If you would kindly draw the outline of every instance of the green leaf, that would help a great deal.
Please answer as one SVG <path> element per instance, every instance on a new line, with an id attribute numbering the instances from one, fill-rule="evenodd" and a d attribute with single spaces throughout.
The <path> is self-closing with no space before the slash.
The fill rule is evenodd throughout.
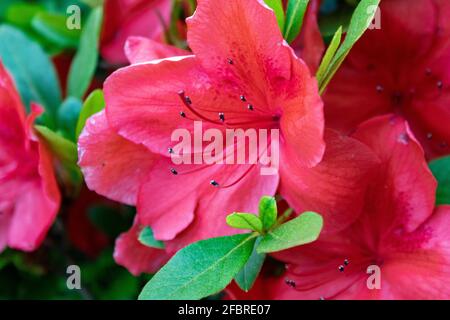
<path id="1" fill-rule="evenodd" d="M 61 102 L 61 92 L 55 69 L 53 65 L 41 47 L 34 42 L 30 40 L 20 31 L 10 26 L 2 25 L 0 28 L 0 57 L 6 67 L 12 75 L 24 103 L 28 109 L 32 101 L 41 104 L 45 109 L 45 124 L 52 128 L 56 127 L 57 110 Z"/>
<path id="2" fill-rule="evenodd" d="M 450 204 L 450 157 L 444 157 L 439 159 L 432 161 L 429 165 L 432 172 L 438 182 L 438 186 L 436 196 L 436 205 Z"/>
<path id="3" fill-rule="evenodd" d="M 306 11 L 308 6 L 309 0 L 289 0 L 287 7 L 286 18 L 284 29 L 284 37 L 288 43 L 290 43 L 295 40 L 295 39 L 300 33 Z"/>
<path id="4" fill-rule="evenodd" d="M 9 24 L 11 24 L 22 29 L 27 29 L 31 27 L 31 22 L 34 16 L 45 9 L 40 4 L 28 3 L 19 3 L 21 2 L 10 5 L 7 9 L 5 15 L 5 21 Z"/>
<path id="5" fill-rule="evenodd" d="M 322 93 L 349 53 L 354 44 L 359 40 L 371 23 L 377 11 L 371 9 L 379 5 L 380 0 L 361 0 L 361 1 L 353 13 L 347 33 L 344 41 L 341 46 L 337 51 L 323 79 L 322 83 L 320 83 L 320 92 Z"/>
<path id="6" fill-rule="evenodd" d="M 261 198 L 259 205 L 259 213 L 260 221 L 261 219 L 263 225 L 263 229 L 266 231 L 270 229 L 275 223 L 277 218 L 277 206 L 276 201 L 274 197 L 265 196 Z"/>
<path id="7" fill-rule="evenodd" d="M 81 99 L 84 95 L 90 84 L 97 66 L 98 58 L 99 38 L 102 20 L 102 8 L 99 7 L 92 10 L 84 27 L 83 25 L 79 48 L 75 56 L 69 72 L 68 81 L 68 95 L 79 98 Z"/>
<path id="8" fill-rule="evenodd" d="M 39 134 L 46 142 L 53 154 L 57 156 L 60 160 L 66 163 L 75 164 L 77 163 L 78 156 L 77 155 L 77 148 L 76 144 L 56 133 L 50 129 L 44 126 L 39 125 L 35 125 L 35 129 Z"/>
<path id="9" fill-rule="evenodd" d="M 76 127 L 80 112 L 82 104 L 80 100 L 76 98 L 70 97 L 65 100 L 61 106 L 58 111 L 58 118 L 59 128 L 62 132 L 64 137 L 72 141 L 76 141 L 75 136 Z"/>
<path id="10" fill-rule="evenodd" d="M 319 214 L 312 212 L 306 212 L 298 217 L 283 224 L 271 231 L 263 237 L 257 249 L 258 253 L 269 253 L 283 250 L 315 241 L 319 235 L 323 225 L 323 219 Z"/>
<path id="11" fill-rule="evenodd" d="M 250 257 L 255 240 L 255 236 L 248 234 L 240 234 L 232 236 L 214 238 L 197 242 L 186 247 L 178 252 L 145 286 L 139 297 L 140 300 L 167 300 L 200 299 L 218 292 L 225 288 L 246 263 Z"/>
<path id="12" fill-rule="evenodd" d="M 81 31 L 76 29 L 73 30 L 69 30 L 66 25 L 67 18 L 65 15 L 45 12 L 40 12 L 33 17 L 31 24 L 34 30 L 39 34 L 49 41 L 63 48 L 76 48 L 78 45 L 81 33 Z"/>
<path id="13" fill-rule="evenodd" d="M 152 229 L 149 227 L 144 227 L 140 233 L 138 238 L 139 242 L 146 246 L 159 249 L 164 249 L 165 247 L 164 243 L 161 241 L 155 239 L 154 236 Z"/>
<path id="14" fill-rule="evenodd" d="M 228 225 L 234 228 L 241 229 L 246 229 L 255 231 L 260 232 L 262 232 L 262 223 L 261 221 L 256 215 L 248 213 L 232 213 L 226 217 L 226 221 Z"/>
<path id="15" fill-rule="evenodd" d="M 321 83 L 325 74 L 325 73 L 328 69 L 335 54 L 341 42 L 342 36 L 342 27 L 339 27 L 339 28 L 334 35 L 332 40 L 323 58 L 319 68 L 317 72 L 316 77 L 318 82 Z"/>
<path id="16" fill-rule="evenodd" d="M 284 30 L 285 22 L 285 15 L 282 0 L 264 0 L 267 5 L 273 10 L 276 16 L 279 27 L 282 32 Z"/>
<path id="17" fill-rule="evenodd" d="M 261 237 L 258 237 L 255 242 L 252 253 L 249 259 L 245 265 L 237 275 L 236 274 L 235 280 L 239 287 L 246 292 L 247 292 L 251 289 L 259 274 L 264 262 L 266 255 L 264 254 L 259 254 L 256 250 L 256 248 L 261 241 Z"/>
<path id="18" fill-rule="evenodd" d="M 104 109 L 105 105 L 104 95 L 102 90 L 98 89 L 90 94 L 85 101 L 82 107 L 78 120 L 76 130 L 76 138 L 77 140 L 82 131 L 85 125 L 88 118 Z"/>

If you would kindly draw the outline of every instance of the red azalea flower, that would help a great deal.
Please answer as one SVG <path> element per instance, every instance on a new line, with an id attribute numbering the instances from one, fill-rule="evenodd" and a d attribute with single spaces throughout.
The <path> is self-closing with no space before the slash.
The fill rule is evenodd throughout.
<path id="1" fill-rule="evenodd" d="M 115 64 L 125 64 L 127 60 L 123 48 L 128 37 L 133 36 L 144 36 L 158 41 L 162 41 L 164 37 L 164 23 L 167 24 L 170 19 L 171 5 L 172 0 L 106 0 L 104 6 L 104 19 L 101 40 L 101 52 L 103 57 L 109 62 Z"/>
<path id="2" fill-rule="evenodd" d="M 363 123 L 353 136 L 368 145 L 377 154 L 381 161 L 378 173 L 372 182 L 367 194 L 363 213 L 353 225 L 336 235 L 323 235 L 315 243 L 282 252 L 274 256 L 288 263 L 287 273 L 273 287 L 270 298 L 285 299 L 448 299 L 450 292 L 448 281 L 450 274 L 450 250 L 449 246 L 450 206 L 445 206 L 434 209 L 436 182 L 426 164 L 422 148 L 414 138 L 404 120 L 394 116 L 382 116 Z M 369 289 L 367 283 L 374 285 L 367 271 L 368 267 L 375 265 L 380 268 L 380 289 Z"/>
<path id="3" fill-rule="evenodd" d="M 424 147 L 428 157 L 432 157 L 450 153 L 450 109 L 449 105 L 450 93 L 450 26 L 448 18 L 450 11 L 450 2 L 445 0 L 427 0 L 419 1 L 397 0 L 384 0 L 381 4 L 381 29 L 368 30 L 359 42 L 355 45 L 346 61 L 331 83 L 325 95 L 325 114 L 329 125 L 335 128 L 347 131 L 354 129 L 359 123 L 374 116 L 393 112 L 402 115 L 408 120 L 415 135 Z"/>
<path id="4" fill-rule="evenodd" d="M 324 155 L 322 102 L 318 93 L 317 83 L 302 60 L 297 58 L 283 40 L 274 15 L 261 1 L 235 0 L 224 2 L 203 0 L 199 2 L 196 13 L 188 22 L 188 41 L 195 55 L 160 60 L 133 65 L 118 71 L 105 82 L 106 113 L 93 116 L 79 142 L 80 165 L 90 188 L 115 200 L 137 205 L 140 224 L 151 226 L 157 239 L 167 241 L 169 250 L 203 238 L 228 234 L 235 232 L 225 224 L 225 216 L 235 210 L 256 212 L 260 196 L 275 194 L 281 177 L 282 195 L 291 200 L 294 208 L 322 209 L 334 206 L 336 211 L 324 213 L 326 221 L 329 213 L 338 216 L 332 224 L 327 225 L 328 231 L 344 228 L 356 218 L 361 209 L 346 198 L 355 199 L 365 187 L 369 170 L 375 163 L 373 154 L 358 141 L 343 137 L 334 132 L 327 132 L 326 139 L 331 145 L 323 163 L 319 165 Z M 260 175 L 261 165 L 173 165 L 170 152 L 172 147 L 171 134 L 175 129 L 186 128 L 192 132 L 193 119 L 202 120 L 205 128 L 214 128 L 222 132 L 227 128 L 280 129 L 280 174 Z M 315 190 L 329 192 L 319 202 Z M 306 190 L 304 197 L 298 199 L 295 195 Z M 293 187 L 283 187 L 284 183 Z"/>
<path id="5" fill-rule="evenodd" d="M 40 143 L 33 131 L 32 127 L 34 120 L 42 111 L 37 105 L 32 105 L 32 113 L 27 117 L 25 113 L 25 109 L 11 79 L 3 65 L 0 62 L 0 198 L 0 252 L 7 246 L 26 251 L 31 251 L 37 248 L 42 242 L 58 211 L 60 202 L 60 195 L 53 171 L 51 155 L 44 145 Z"/>

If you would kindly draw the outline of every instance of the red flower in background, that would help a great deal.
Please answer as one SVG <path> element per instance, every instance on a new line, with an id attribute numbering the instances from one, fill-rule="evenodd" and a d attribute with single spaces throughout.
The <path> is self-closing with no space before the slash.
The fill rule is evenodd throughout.
<path id="1" fill-rule="evenodd" d="M 450 26 L 448 18 L 450 11 L 450 2 L 445 0 L 410 1 L 406 0 L 386 0 L 381 2 L 381 30 L 368 30 L 359 42 L 355 45 L 345 63 L 330 84 L 324 98 L 326 107 L 325 111 L 327 123 L 332 127 L 348 132 L 356 127 L 359 123 L 374 116 L 393 112 L 404 116 L 408 121 L 415 135 L 424 147 L 428 157 L 432 157 L 450 153 L 450 105 Z"/>
<path id="2" fill-rule="evenodd" d="M 143 36 L 157 41 L 162 42 L 164 38 L 164 23 L 168 24 L 170 16 L 172 0 L 106 0 L 104 6 L 104 19 L 101 40 L 101 53 L 104 59 L 113 64 L 125 64 L 127 60 L 123 49 L 126 41 L 131 36 Z"/>
<path id="3" fill-rule="evenodd" d="M 426 164 L 422 149 L 411 133 L 405 121 L 396 116 L 383 116 L 371 120 L 361 125 L 353 136 L 371 147 L 381 160 L 379 170 L 368 191 L 363 213 L 353 225 L 336 235 L 323 235 L 314 243 L 275 254 L 275 257 L 287 263 L 287 271 L 283 277 L 262 279 L 249 296 L 282 299 L 446 299 L 449 295 L 448 279 L 450 275 L 450 253 L 448 229 L 450 225 L 450 206 L 434 208 L 436 183 Z M 376 265 L 381 269 L 381 290 L 367 288 L 367 268 L 372 265 Z M 264 288 L 269 284 L 273 287 L 266 294 L 257 289 Z M 233 296 L 234 289 L 230 288 Z"/>
<path id="4" fill-rule="evenodd" d="M 40 245 L 53 222 L 58 211 L 60 203 L 60 194 L 53 170 L 51 155 L 43 144 L 38 139 L 32 129 L 34 119 L 43 111 L 36 105 L 32 105 L 32 113 L 27 117 L 25 113 L 25 109 L 15 88 L 11 78 L 2 64 L 0 63 L 0 199 L 0 252 L 7 246 L 26 251 L 32 251 Z"/>

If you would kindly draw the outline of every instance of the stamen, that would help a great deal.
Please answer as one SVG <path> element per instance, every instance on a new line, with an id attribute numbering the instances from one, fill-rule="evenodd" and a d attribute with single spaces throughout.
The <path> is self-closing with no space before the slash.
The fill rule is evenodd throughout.
<path id="1" fill-rule="evenodd" d="M 248 104 L 247 108 L 249 109 L 247 110 L 253 111 L 254 109 L 253 105 L 249 104 Z"/>
<path id="2" fill-rule="evenodd" d="M 215 187 L 219 187 L 219 183 L 214 180 L 212 180 L 211 179 L 210 184 Z"/>
<path id="3" fill-rule="evenodd" d="M 344 265 L 347 266 L 349 265 L 349 260 L 347 259 L 344 260 Z"/>
<path id="4" fill-rule="evenodd" d="M 285 281 L 286 284 L 291 287 L 294 288 L 296 287 L 296 282 L 293 280 L 286 278 Z"/>
<path id="5" fill-rule="evenodd" d="M 225 118 L 224 113 L 219 113 L 219 117 L 220 121 L 224 122 L 225 120 Z"/>
<path id="6" fill-rule="evenodd" d="M 340 265 L 338 268 L 339 271 L 342 272 L 346 269 L 345 268 L 343 265 Z"/>
<path id="7" fill-rule="evenodd" d="M 180 115 L 181 117 L 186 118 L 186 114 L 182 111 L 181 110 Z"/>
<path id="8" fill-rule="evenodd" d="M 234 61 L 230 58 L 227 59 L 228 64 L 233 65 L 234 63 Z"/>
<path id="9" fill-rule="evenodd" d="M 178 175 L 178 172 L 173 168 L 170 169 L 170 170 L 172 174 L 177 175 Z"/>
<path id="10" fill-rule="evenodd" d="M 241 95 L 240 98 L 241 101 L 246 102 L 247 101 L 245 96 L 243 95 Z"/>

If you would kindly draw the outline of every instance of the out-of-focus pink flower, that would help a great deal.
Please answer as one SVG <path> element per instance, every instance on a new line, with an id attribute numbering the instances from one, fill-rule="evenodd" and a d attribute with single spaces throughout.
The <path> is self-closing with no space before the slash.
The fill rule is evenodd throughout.
<path id="1" fill-rule="evenodd" d="M 40 245 L 54 220 L 60 206 L 60 195 L 53 169 L 51 156 L 44 144 L 39 141 L 32 128 L 34 120 L 42 111 L 40 107 L 32 104 L 32 113 L 27 117 L 22 103 L 11 78 L 2 64 L 0 62 L 0 252 L 7 246 L 26 251 L 32 251 Z"/>
<path id="2" fill-rule="evenodd" d="M 124 51 L 124 46 L 129 36 L 143 36 L 157 41 L 162 42 L 164 37 L 164 27 L 167 27 L 170 20 L 171 4 L 172 0 L 106 0 L 104 4 L 104 19 L 101 40 L 101 55 L 109 62 L 115 64 L 125 64 L 127 61 Z"/>
<path id="3" fill-rule="evenodd" d="M 138 64 L 116 71 L 105 84 L 106 111 L 92 117 L 79 141 L 80 165 L 90 188 L 113 199 L 137 206 L 140 224 L 151 226 L 157 239 L 166 241 L 169 251 L 197 240 L 236 232 L 225 224 L 225 216 L 234 211 L 256 212 L 260 196 L 274 195 L 281 179 L 281 193 L 296 210 L 334 208 L 334 212 L 328 209 L 323 214 L 327 220 L 329 215 L 336 215 L 326 226 L 327 231 L 340 230 L 355 220 L 361 209 L 362 201 L 351 202 L 364 192 L 370 169 L 377 162 L 370 150 L 359 142 L 330 131 L 324 135 L 322 104 L 315 79 L 311 75 L 305 63 L 294 55 L 292 49 L 284 42 L 273 13 L 259 0 L 233 0 L 225 2 L 204 0 L 199 2 L 196 13 L 188 22 L 188 41 L 194 55 L 170 58 Z M 277 175 L 260 175 L 261 164 L 245 165 L 173 165 L 170 151 L 175 143 L 170 138 L 175 129 L 184 128 L 193 131 L 193 120 L 201 120 L 205 129 L 214 128 L 224 133 L 226 128 L 280 129 L 280 167 Z M 324 139 L 330 144 L 326 153 Z"/>
<path id="4" fill-rule="evenodd" d="M 368 192 L 363 213 L 353 225 L 336 235 L 323 235 L 314 243 L 275 254 L 275 257 L 287 263 L 287 271 L 283 277 L 266 279 L 260 279 L 272 286 L 264 298 L 288 299 L 448 299 L 450 295 L 448 280 L 450 273 L 450 253 L 448 229 L 450 225 L 450 206 L 434 207 L 436 182 L 426 164 L 422 148 L 412 135 L 406 122 L 398 116 L 382 116 L 363 123 L 354 134 L 355 138 L 368 145 L 379 157 L 381 162 L 378 173 L 374 179 Z M 381 287 L 377 289 L 368 287 L 375 284 L 367 272 L 368 267 L 375 265 L 380 268 Z M 251 296 L 262 296 L 257 287 L 264 288 L 265 284 L 260 282 Z"/>
<path id="5" fill-rule="evenodd" d="M 331 83 L 324 97 L 326 120 L 331 127 L 348 132 L 355 128 L 361 122 L 375 116 L 390 113 L 401 114 L 408 120 L 412 130 L 425 149 L 428 158 L 450 153 L 450 106 L 450 25 L 448 17 L 450 13 L 450 2 L 445 0 L 427 0 L 419 1 L 397 0 L 381 1 L 381 29 L 368 30 L 359 42 L 355 45 L 346 61 Z"/>

